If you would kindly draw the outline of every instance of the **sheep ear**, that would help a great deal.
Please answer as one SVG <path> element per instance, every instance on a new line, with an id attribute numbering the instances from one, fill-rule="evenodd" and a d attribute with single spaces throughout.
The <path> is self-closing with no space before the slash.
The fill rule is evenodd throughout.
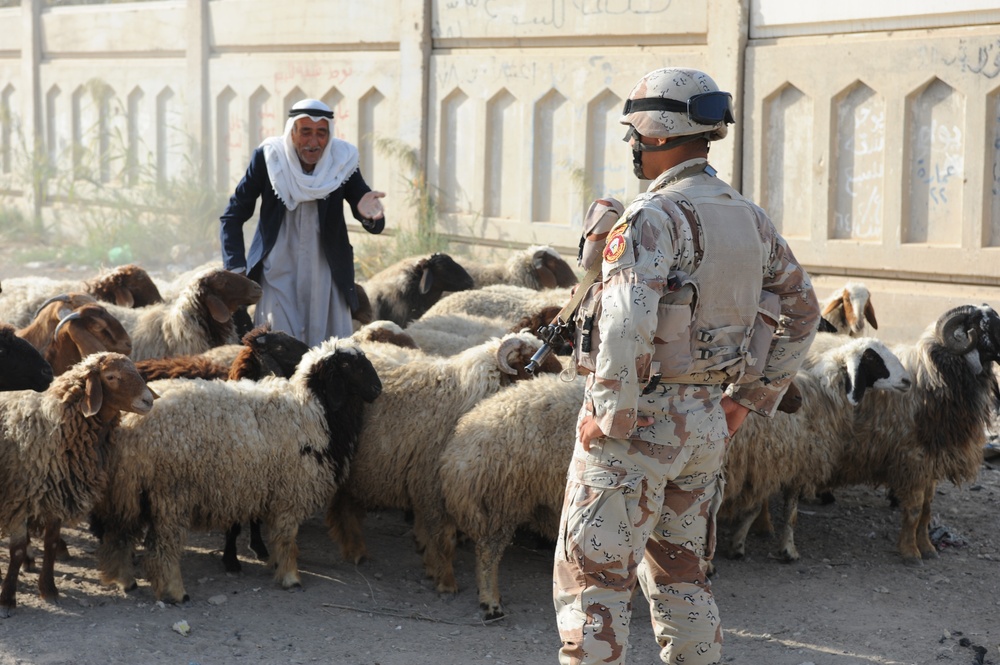
<path id="1" fill-rule="evenodd" d="M 103 390 L 99 371 L 95 370 L 88 374 L 85 384 L 85 394 L 83 402 L 83 415 L 89 417 L 98 413 L 103 403 Z"/>
<path id="2" fill-rule="evenodd" d="M 434 279 L 433 272 L 430 268 L 424 267 L 419 285 L 419 290 L 422 295 L 429 293 L 433 285 Z"/>
<path id="3" fill-rule="evenodd" d="M 122 307 L 132 308 L 134 305 L 134 300 L 133 295 L 130 290 L 117 286 L 113 289 L 113 293 L 115 300 L 115 304 Z"/>
<path id="4" fill-rule="evenodd" d="M 878 330 L 878 325 L 875 316 L 873 307 L 870 298 L 865 305 L 864 310 L 864 314 L 865 318 L 872 327 L 874 329 Z"/>
<path id="5" fill-rule="evenodd" d="M 546 255 L 543 250 L 535 254 L 533 258 L 533 266 L 537 277 L 543 288 L 547 289 L 556 288 L 559 284 L 555 274 L 549 268 L 545 262 Z"/>
<path id="6" fill-rule="evenodd" d="M 231 313 L 225 303 L 215 295 L 209 294 L 206 298 L 206 302 L 209 312 L 213 319 L 219 323 L 224 323 L 231 320 Z"/>
<path id="7" fill-rule="evenodd" d="M 830 313 L 838 308 L 843 308 L 847 297 L 845 291 L 841 296 L 841 297 L 833 300 L 829 303 L 826 306 L 821 312 L 821 316 L 826 317 Z"/>

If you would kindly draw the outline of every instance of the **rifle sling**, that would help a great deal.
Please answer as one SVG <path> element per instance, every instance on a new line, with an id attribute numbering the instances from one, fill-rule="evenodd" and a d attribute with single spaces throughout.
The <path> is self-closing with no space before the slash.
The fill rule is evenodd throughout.
<path id="1" fill-rule="evenodd" d="M 603 261 L 595 260 L 588 271 L 578 285 L 572 297 L 560 311 L 556 317 L 556 322 L 568 323 L 569 319 L 576 311 L 589 288 L 596 280 L 602 271 Z"/>

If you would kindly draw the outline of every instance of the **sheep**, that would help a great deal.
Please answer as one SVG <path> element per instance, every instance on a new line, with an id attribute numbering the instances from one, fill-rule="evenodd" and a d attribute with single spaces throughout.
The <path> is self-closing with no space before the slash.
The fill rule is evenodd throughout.
<path id="1" fill-rule="evenodd" d="M 463 264 L 472 277 L 476 288 L 497 284 L 509 284 L 537 290 L 560 287 L 570 287 L 579 282 L 576 273 L 552 246 L 540 246 L 536 245 L 513 253 L 505 262 L 483 265 L 471 262 Z"/>
<path id="2" fill-rule="evenodd" d="M 51 366 L 44 358 L 39 351 L 28 342 L 15 334 L 15 330 L 11 325 L 0 323 L 0 392 L 31 390 L 38 392 L 44 391 L 51 383 L 54 377 Z"/>
<path id="3" fill-rule="evenodd" d="M 289 378 L 294 372 L 298 363 L 309 348 L 305 343 L 281 331 L 272 331 L 267 323 L 252 330 L 243 337 L 240 350 L 228 365 L 205 354 L 146 359 L 135 362 L 137 369 L 147 381 L 175 378 L 229 379 L 238 380 L 242 378 L 258 380 L 270 374 Z"/>
<path id="4" fill-rule="evenodd" d="M 1000 361 L 1000 317 L 992 307 L 965 305 L 948 310 L 930 325 L 916 343 L 891 348 L 914 378 L 914 386 L 906 396 L 888 392 L 874 392 L 854 410 L 853 436 L 844 456 L 830 480 L 829 487 L 858 484 L 885 485 L 899 500 L 902 517 L 897 547 L 905 564 L 918 565 L 925 559 L 938 556 L 928 534 L 932 502 L 938 480 L 947 479 L 958 485 L 975 478 L 982 463 L 987 429 L 1000 399 L 996 378 L 989 363 Z"/>
<path id="5" fill-rule="evenodd" d="M 74 292 L 83 292 L 101 301 L 128 308 L 139 308 L 163 302 L 159 290 L 147 272 L 138 266 L 131 264 L 117 267 L 88 281 L 62 280 L 34 276 L 7 280 L 7 286 L 0 300 L 0 321 L 6 321 L 17 327 L 24 327 L 29 323 L 43 301 L 56 294 Z"/>
<path id="6" fill-rule="evenodd" d="M 462 314 L 449 314 L 429 317 L 425 316 L 411 322 L 403 331 L 415 341 L 417 347 L 426 353 L 438 356 L 451 356 L 511 331 L 510 326 L 498 319 Z"/>
<path id="7" fill-rule="evenodd" d="M 495 619 L 504 615 L 498 584 L 499 563 L 518 526 L 527 525 L 542 536 L 555 540 L 565 488 L 567 470 L 574 446 L 577 417 L 584 399 L 584 380 L 581 376 L 567 382 L 561 375 L 541 375 L 529 382 L 521 382 L 480 402 L 459 419 L 441 452 L 438 478 L 445 504 L 445 532 L 457 530 L 467 535 L 475 545 L 476 576 L 480 606 L 485 620 Z"/>
<path id="8" fill-rule="evenodd" d="M 403 365 L 373 354 L 372 359 L 386 388 L 379 402 L 366 412 L 361 441 L 347 483 L 339 489 L 327 512 L 327 524 L 345 559 L 357 563 L 368 555 L 360 527 L 365 509 L 393 509 L 412 510 L 414 514 L 414 532 L 418 546 L 422 548 L 424 567 L 440 592 L 457 592 L 450 553 L 454 536 L 436 527 L 443 522 L 443 497 L 436 475 L 440 453 L 447 436 L 459 417 L 482 399 L 517 381 L 532 378 L 523 368 L 540 345 L 540 341 L 529 333 L 512 333 L 472 348 L 450 358 L 414 357 Z M 559 372 L 563 367 L 551 356 L 539 371 Z"/>
<path id="9" fill-rule="evenodd" d="M 865 398 L 870 400 L 877 391 L 907 392 L 913 379 L 896 356 L 881 342 L 873 338 L 854 338 L 820 356 L 811 370 L 800 370 L 793 381 L 801 395 L 802 408 L 794 413 L 776 413 L 773 418 L 748 417 L 728 444 L 725 463 L 726 489 L 719 516 L 737 522 L 730 542 L 729 557 L 741 558 L 745 555 L 747 533 L 771 495 L 781 490 L 785 500 L 785 522 L 779 552 L 780 559 L 790 563 L 800 557 L 794 543 L 794 529 L 797 519 L 799 498 L 825 487 L 852 436 L 854 410 Z"/>
<path id="10" fill-rule="evenodd" d="M 237 273 L 216 269 L 201 273 L 181 292 L 176 301 L 146 307 L 140 310 L 123 308 L 109 305 L 107 310 L 122 322 L 132 338 L 134 360 L 201 353 L 216 346 L 239 343 L 232 317 L 238 308 L 257 302 L 261 296 L 261 287 L 251 280 Z"/>
<path id="11" fill-rule="evenodd" d="M 538 291 L 519 286 L 501 285 L 493 285 L 478 289 L 449 294 L 425 312 L 421 318 L 452 314 L 462 314 L 502 319 L 508 321 L 516 321 L 522 317 L 531 315 L 546 306 L 556 306 L 561 307 L 572 298 L 570 289 L 564 288 L 547 289 Z"/>
<path id="12" fill-rule="evenodd" d="M 44 531 L 44 557 L 39 579 L 40 596 L 51 603 L 58 600 L 53 574 L 55 550 L 62 524 L 75 521 L 85 516 L 104 489 L 108 478 L 106 462 L 118 445 L 117 428 L 122 410 L 141 416 L 151 411 L 155 395 L 146 385 L 129 359 L 121 354 L 105 352 L 89 356 L 57 378 L 42 393 L 22 392 L 0 394 L 0 530 L 10 535 L 10 563 L 0 593 L 0 618 L 8 618 L 15 607 L 18 574 L 26 556 L 29 531 Z"/>
<path id="13" fill-rule="evenodd" d="M 354 285 L 359 304 L 357 309 L 352 309 L 352 319 L 355 331 L 362 326 L 369 324 L 375 319 L 374 312 L 371 301 L 363 285 L 355 281 Z"/>
<path id="14" fill-rule="evenodd" d="M 825 301 L 821 314 L 822 318 L 821 327 L 824 322 L 829 327 L 820 329 L 824 332 L 832 332 L 853 337 L 859 337 L 864 335 L 866 331 L 865 321 L 875 329 L 878 327 L 868 288 L 862 283 L 849 281 L 841 291 L 835 292 Z"/>
<path id="15" fill-rule="evenodd" d="M 410 323 L 404 331 L 414 339 L 418 348 L 431 355 L 450 356 L 490 339 L 511 332 L 526 330 L 536 335 L 539 328 L 551 322 L 562 308 L 557 306 L 546 306 L 532 313 L 522 316 L 512 324 L 507 319 L 456 313 L 448 314 L 426 315 Z M 568 355 L 572 348 L 568 340 L 563 340 L 554 351 L 558 355 Z"/>
<path id="16" fill-rule="evenodd" d="M 128 356 L 132 350 L 131 339 L 119 321 L 109 314 L 105 308 L 97 304 L 87 304 L 68 313 L 61 319 L 52 335 L 52 341 L 45 350 L 44 357 L 51 365 L 55 375 L 59 376 L 86 356 L 103 351 L 109 351 Z"/>
<path id="17" fill-rule="evenodd" d="M 473 281 L 469 273 L 445 253 L 435 253 L 428 256 L 404 259 L 373 275 L 363 285 L 371 304 L 374 319 L 390 320 L 404 327 L 413 319 L 418 318 L 440 299 L 443 293 L 467 290 L 473 288 Z"/>
<path id="18" fill-rule="evenodd" d="M 26 340 L 43 354 L 52 340 L 53 334 L 60 321 L 70 312 L 86 304 L 96 303 L 97 301 L 93 296 L 83 293 L 67 293 L 51 297 L 42 303 L 28 324 L 17 330 L 17 335 Z"/>
<path id="19" fill-rule="evenodd" d="M 325 504 L 343 481 L 358 441 L 364 405 L 378 398 L 382 386 L 372 364 L 356 345 L 345 340 L 329 340 L 307 352 L 291 380 L 268 376 L 260 381 L 160 380 L 150 384 L 161 396 L 150 420 L 125 417 L 120 428 L 121 442 L 109 459 L 109 490 L 94 511 L 105 530 L 97 555 L 101 581 L 129 590 L 137 587 L 131 552 L 136 541 L 145 531 L 147 577 L 157 599 L 175 603 L 187 600 L 179 563 L 188 529 L 228 529 L 234 524 L 259 519 L 267 526 L 275 581 L 285 588 L 302 586 L 297 566 L 296 536 L 300 523 Z"/>
<path id="20" fill-rule="evenodd" d="M 419 348 L 412 336 L 392 321 L 376 320 L 359 328 L 350 338 L 362 346 L 372 344 L 403 348 L 415 351 Z"/>
<path id="21" fill-rule="evenodd" d="M 484 620 L 496 619 L 504 615 L 498 580 L 499 564 L 518 527 L 524 525 L 551 541 L 556 538 L 566 482 L 566 472 L 574 450 L 577 418 L 584 400 L 585 379 L 579 376 L 567 381 L 565 374 L 539 376 L 531 382 L 521 382 L 483 400 L 459 419 L 442 450 L 438 478 L 444 498 L 446 512 L 444 532 L 457 530 L 468 535 L 475 545 L 476 575 L 480 605 Z M 784 398 L 778 409 L 788 410 L 795 405 L 786 405 Z M 789 387 L 793 403 L 797 391 Z"/>

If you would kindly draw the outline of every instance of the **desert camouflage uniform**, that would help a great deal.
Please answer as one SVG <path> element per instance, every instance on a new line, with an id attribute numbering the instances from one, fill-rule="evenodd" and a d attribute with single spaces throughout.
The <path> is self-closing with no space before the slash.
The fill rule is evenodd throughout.
<path id="1" fill-rule="evenodd" d="M 782 328 L 775 337 L 762 380 L 730 386 L 671 383 L 667 375 L 650 394 L 641 394 L 650 368 L 657 322 L 657 301 L 668 291 L 668 275 L 673 269 L 692 274 L 701 260 L 700 223 L 691 205 L 679 205 L 658 193 L 682 171 L 690 172 L 694 159 L 664 172 L 624 213 L 626 250 L 612 263 L 605 252 L 596 371 L 589 375 L 580 417 L 592 415 L 606 436 L 592 440 L 588 451 L 578 441 L 569 471 L 554 567 L 554 598 L 561 640 L 560 663 L 623 663 L 626 655 L 633 590 L 638 580 L 650 604 L 653 627 L 665 663 L 704 665 L 721 661 L 721 623 L 706 572 L 715 548 L 715 515 L 724 495 L 722 464 L 729 431 L 720 401 L 727 392 L 734 400 L 765 416 L 771 416 L 811 342 L 819 317 L 819 307 L 808 277 L 761 208 L 750 204 L 764 247 L 763 288 L 781 297 Z M 652 426 L 636 427 L 637 415 L 655 417 Z"/>

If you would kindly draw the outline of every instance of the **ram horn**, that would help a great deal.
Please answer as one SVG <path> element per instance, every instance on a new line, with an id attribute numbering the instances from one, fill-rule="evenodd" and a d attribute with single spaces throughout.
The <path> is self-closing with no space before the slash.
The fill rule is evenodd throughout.
<path id="1" fill-rule="evenodd" d="M 522 342 L 520 339 L 512 337 L 502 341 L 497 351 L 496 355 L 499 367 L 504 373 L 512 375 L 517 375 L 518 371 L 509 364 L 508 357 L 511 352 L 520 349 Z"/>
<path id="2" fill-rule="evenodd" d="M 939 338 L 949 350 L 956 354 L 963 354 L 969 351 L 978 341 L 978 332 L 975 327 L 968 325 L 971 315 L 979 310 L 976 306 L 966 305 L 952 309 L 939 319 L 936 331 Z"/>
<path id="3" fill-rule="evenodd" d="M 66 294 L 61 294 L 59 295 L 53 296 L 45 300 L 36 310 L 32 318 L 33 320 L 36 319 L 41 312 L 45 307 L 53 302 L 70 302 L 70 295 Z"/>
<path id="4" fill-rule="evenodd" d="M 62 318 L 56 327 L 53 333 L 53 341 L 57 338 L 60 330 L 63 326 L 65 324 L 70 321 L 82 318 L 82 314 L 78 311 L 73 311 Z"/>

